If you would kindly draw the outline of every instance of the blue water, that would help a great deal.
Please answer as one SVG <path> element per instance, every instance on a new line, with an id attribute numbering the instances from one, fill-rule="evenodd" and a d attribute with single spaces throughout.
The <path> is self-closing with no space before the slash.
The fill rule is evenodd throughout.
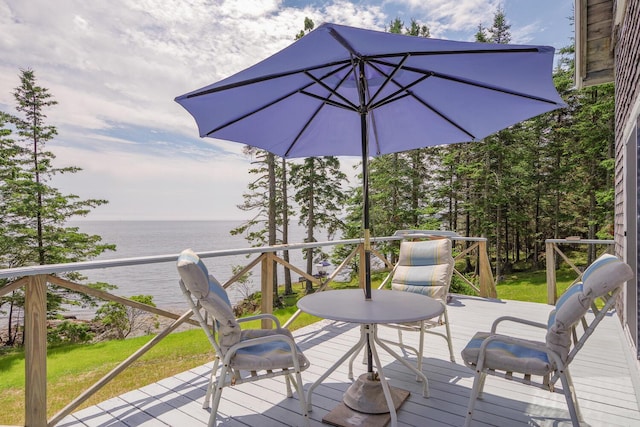
<path id="1" fill-rule="evenodd" d="M 246 248 L 251 246 L 242 236 L 231 236 L 229 231 L 242 223 L 239 221 L 76 221 L 68 224 L 72 226 L 78 226 L 81 232 L 103 236 L 103 242 L 115 244 L 118 250 L 103 253 L 98 259 L 118 259 L 143 256 L 177 254 L 186 248 L 192 248 L 195 252 Z M 119 288 L 110 292 L 120 296 L 145 295 L 152 295 L 155 304 L 159 307 L 175 311 L 186 310 L 187 306 L 178 287 L 178 276 L 174 262 L 92 270 L 82 272 L 89 279 L 85 282 L 106 282 Z M 204 261 L 210 271 L 222 284 L 232 276 L 232 266 L 237 265 L 246 265 L 258 255 L 252 255 L 250 259 L 243 255 L 216 258 L 208 258 Z M 244 287 L 233 285 L 227 290 L 232 303 L 241 300 L 248 291 Z M 304 238 L 304 230 L 300 227 L 291 227 L 289 243 L 301 243 Z M 293 264 L 304 270 L 306 263 L 300 251 L 291 251 L 290 256 Z M 252 291 L 260 289 L 259 265 L 254 268 L 250 286 Z M 92 316 L 93 310 L 72 308 L 69 313 L 82 317 Z M 317 240 L 327 240 L 321 235 Z M 296 281 L 297 275 L 292 273 Z"/>

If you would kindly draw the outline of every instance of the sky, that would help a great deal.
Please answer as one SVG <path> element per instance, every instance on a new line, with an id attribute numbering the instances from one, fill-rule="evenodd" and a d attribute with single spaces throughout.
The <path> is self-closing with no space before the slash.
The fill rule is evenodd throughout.
<path id="1" fill-rule="evenodd" d="M 496 8 L 502 7 L 511 26 L 512 43 L 550 45 L 558 49 L 572 43 L 573 29 L 569 18 L 573 15 L 573 0 L 323 0 L 313 1 L 291 0 L 0 0 L 0 110 L 15 115 L 13 92 L 19 84 L 20 69 L 34 70 L 38 85 L 47 88 L 58 104 L 46 111 L 47 124 L 57 127 L 58 135 L 46 145 L 57 156 L 55 166 L 78 166 L 82 172 L 57 177 L 50 183 L 64 193 L 110 201 L 92 211 L 85 219 L 92 220 L 218 220 L 243 219 L 252 216 L 236 208 L 251 179 L 250 160 L 242 154 L 242 144 L 199 137 L 194 120 L 173 98 L 224 78 L 269 56 L 292 43 L 308 16 L 317 25 L 330 22 L 383 31 L 397 17 L 408 26 L 412 18 L 429 27 L 432 38 L 472 41 L 479 24 L 490 28 Z M 352 171 L 359 158 L 341 158 L 345 171 Z"/>

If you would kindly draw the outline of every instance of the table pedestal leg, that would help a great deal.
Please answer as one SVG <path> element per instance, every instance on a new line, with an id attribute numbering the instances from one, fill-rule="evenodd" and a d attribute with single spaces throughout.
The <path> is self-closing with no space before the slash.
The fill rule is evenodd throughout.
<path id="1" fill-rule="evenodd" d="M 376 347 L 376 343 L 383 349 L 422 379 L 424 397 L 429 397 L 428 381 L 424 373 L 405 360 L 380 340 L 377 335 L 377 324 L 362 324 L 360 328 L 361 332 L 359 341 L 337 361 L 319 378 L 311 385 L 307 392 L 307 402 L 309 411 L 313 410 L 311 401 L 313 390 L 353 354 L 357 355 L 368 341 L 377 373 L 369 372 L 361 375 L 347 390 L 343 399 L 344 405 L 353 410 L 361 413 L 373 415 L 380 414 L 389 414 L 392 427 L 397 427 L 397 410 L 409 394 L 409 392 L 390 386 L 384 375 L 382 364 Z M 351 368 L 348 375 L 353 378 Z M 339 423 L 330 422 L 335 425 L 344 425 Z"/>
<path id="2" fill-rule="evenodd" d="M 381 362 L 375 345 L 377 337 L 377 326 L 373 324 L 362 325 L 362 332 L 367 336 L 374 362 L 377 369 L 378 373 L 369 372 L 360 376 L 349 388 L 344 396 L 344 404 L 355 411 L 368 414 L 378 414 L 389 413 L 392 427 L 397 427 L 397 418 L 396 407 L 399 407 L 407 396 L 409 392 L 391 387 L 388 383 L 384 374 Z"/>
<path id="3" fill-rule="evenodd" d="M 307 392 L 307 399 L 308 411 L 312 411 L 312 405 L 311 401 L 312 395 L 313 390 L 319 385 L 339 366 L 352 354 L 357 351 L 358 351 L 364 346 L 366 338 L 366 334 L 362 332 L 364 325 L 361 325 L 361 336 L 359 341 L 333 365 L 319 378 L 311 385 Z"/>
<path id="4" fill-rule="evenodd" d="M 425 374 L 403 358 L 380 340 L 377 335 L 377 329 L 374 329 L 373 334 L 373 341 L 379 345 L 388 353 L 405 366 L 416 374 L 418 378 L 422 379 L 423 389 L 423 397 L 429 397 L 428 380 Z"/>

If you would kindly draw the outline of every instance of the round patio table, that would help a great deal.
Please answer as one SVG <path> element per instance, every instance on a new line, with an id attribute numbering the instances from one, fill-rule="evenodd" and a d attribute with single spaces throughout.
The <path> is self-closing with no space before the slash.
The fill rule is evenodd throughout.
<path id="1" fill-rule="evenodd" d="M 392 427 L 397 425 L 397 414 L 389 386 L 384 375 L 382 366 L 375 345 L 379 346 L 423 380 L 423 396 L 428 397 L 428 381 L 426 376 L 380 340 L 377 335 L 377 324 L 418 322 L 439 316 L 444 310 L 443 303 L 424 295 L 408 292 L 384 290 L 372 290 L 372 299 L 365 300 L 364 291 L 359 289 L 327 291 L 308 295 L 300 299 L 297 304 L 299 309 L 309 314 L 326 319 L 360 324 L 360 340 L 320 377 L 311 386 L 308 391 L 307 402 L 310 411 L 313 390 L 350 356 L 364 347 L 368 341 L 391 418 Z M 348 377 L 353 378 L 351 371 Z"/>

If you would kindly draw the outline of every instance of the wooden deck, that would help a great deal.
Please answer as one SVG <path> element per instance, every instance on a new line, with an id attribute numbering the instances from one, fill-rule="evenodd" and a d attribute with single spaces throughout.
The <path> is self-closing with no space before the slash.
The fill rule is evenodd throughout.
<path id="1" fill-rule="evenodd" d="M 422 398 L 420 385 L 404 366 L 380 350 L 385 374 L 392 385 L 411 391 L 411 395 L 398 412 L 399 426 L 459 426 L 463 423 L 473 379 L 472 371 L 462 364 L 459 354 L 470 337 L 478 330 L 488 330 L 492 320 L 501 315 L 511 315 L 545 322 L 551 307 L 541 304 L 492 300 L 457 295 L 449 307 L 449 312 L 457 363 L 450 363 L 446 344 L 441 337 L 427 336 L 424 371 L 429 379 L 431 398 Z M 640 376 L 617 318 L 614 314 L 603 321 L 571 366 L 574 383 L 584 417 L 590 426 L 640 426 Z M 201 408 L 206 388 L 209 364 L 106 401 L 100 404 L 80 411 L 64 419 L 58 426 L 205 426 L 210 412 Z M 499 378 L 488 377 L 485 389 L 485 399 L 477 403 L 473 426 L 571 426 L 563 395 Z M 286 399 L 284 383 L 281 377 L 224 389 L 218 416 L 218 426 L 294 426 L 300 424 L 298 399 Z M 322 321 L 294 332 L 298 342 L 313 365 L 303 373 L 305 389 L 356 342 L 359 335 L 358 326 L 339 322 Z M 346 364 L 337 369 L 313 394 L 312 426 L 320 426 L 323 416 L 337 406 L 349 384 Z M 542 338 L 524 334 L 531 331 L 504 328 L 504 332 L 537 339 Z M 380 335 L 394 337 L 395 331 L 380 327 Z M 358 358 L 355 368 L 355 376 L 366 370 Z M 405 333 L 405 341 L 415 340 L 417 334 Z"/>

